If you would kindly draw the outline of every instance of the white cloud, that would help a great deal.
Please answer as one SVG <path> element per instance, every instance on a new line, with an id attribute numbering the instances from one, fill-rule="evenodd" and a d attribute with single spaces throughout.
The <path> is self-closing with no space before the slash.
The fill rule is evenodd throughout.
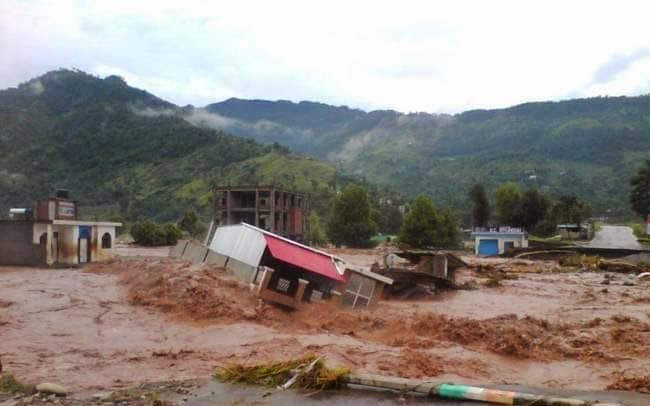
<path id="1" fill-rule="evenodd" d="M 232 97 L 301 100 L 306 99 L 367 108 L 393 108 L 404 111 L 456 112 L 471 108 L 502 107 L 527 101 L 564 98 L 568 95 L 631 94 L 648 91 L 649 66 L 642 58 L 611 65 L 616 55 L 638 55 L 650 47 L 650 26 L 646 21 L 650 5 L 641 1 L 598 2 L 593 1 L 526 3 L 519 1 L 482 2 L 476 1 L 360 1 L 188 2 L 166 1 L 57 2 L 8 0 L 0 4 L 0 56 L 0 89 L 59 67 L 75 67 L 97 74 L 121 74 L 128 82 L 176 103 L 200 105 Z M 612 68 L 615 74 L 598 76 Z M 605 79 L 594 83 L 595 76 Z"/>

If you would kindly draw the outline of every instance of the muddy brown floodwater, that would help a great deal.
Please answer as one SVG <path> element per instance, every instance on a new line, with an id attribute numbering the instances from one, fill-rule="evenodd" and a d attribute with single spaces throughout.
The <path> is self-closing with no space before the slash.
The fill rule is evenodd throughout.
<path id="1" fill-rule="evenodd" d="M 224 270 L 204 265 L 192 265 L 163 258 L 128 258 L 76 269 L 0 268 L 0 355 L 4 368 L 27 382 L 56 381 L 76 391 L 122 388 L 145 382 L 206 378 L 219 365 L 230 362 L 258 362 L 290 358 L 312 352 L 324 354 L 332 365 L 346 365 L 357 371 L 467 383 L 514 384 L 557 389 L 602 390 L 613 384 L 622 372 L 641 369 L 650 363 L 650 294 L 647 286 L 627 286 L 622 283 L 625 276 L 615 275 L 609 285 L 602 285 L 603 273 L 529 273 L 546 265 L 522 261 L 516 280 L 503 280 L 500 286 L 469 291 L 447 291 L 433 299 L 414 301 L 385 301 L 373 309 L 362 311 L 345 311 L 326 304 L 311 305 L 291 314 L 258 301 L 245 286 L 231 278 Z M 378 251 L 367 250 L 344 252 L 346 258 L 369 262 Z M 461 279 L 482 279 L 472 270 L 462 270 Z"/>

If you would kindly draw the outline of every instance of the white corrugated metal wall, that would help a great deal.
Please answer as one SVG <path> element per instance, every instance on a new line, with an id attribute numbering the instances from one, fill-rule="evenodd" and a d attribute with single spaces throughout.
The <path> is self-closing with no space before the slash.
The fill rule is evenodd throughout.
<path id="1" fill-rule="evenodd" d="M 239 225 L 220 226 L 216 231 L 209 248 L 213 251 L 237 260 L 251 266 L 258 267 L 266 246 L 266 240 L 261 232 L 241 224 Z"/>

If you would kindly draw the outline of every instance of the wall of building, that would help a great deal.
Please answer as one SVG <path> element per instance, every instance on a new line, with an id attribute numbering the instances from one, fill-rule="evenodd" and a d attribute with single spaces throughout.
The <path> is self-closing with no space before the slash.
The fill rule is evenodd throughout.
<path id="1" fill-rule="evenodd" d="M 97 226 L 97 257 L 92 260 L 103 260 L 108 259 L 112 257 L 114 253 L 115 240 L 116 236 L 116 228 L 107 226 Z M 110 248 L 102 248 L 102 243 L 104 234 L 108 234 L 110 237 Z"/>
<path id="2" fill-rule="evenodd" d="M 528 240 L 523 236 L 489 236 L 485 236 L 480 236 L 475 237 L 475 254 L 479 256 L 480 241 L 485 240 L 498 240 L 498 246 L 499 254 L 503 254 L 505 251 L 505 242 L 513 242 L 515 248 L 528 248 Z"/>
<path id="3" fill-rule="evenodd" d="M 0 223 L 0 265 L 18 265 L 35 266 L 44 262 L 41 253 L 41 248 L 37 241 L 35 245 L 33 241 L 33 222 L 25 221 L 5 221 Z"/>
<path id="4" fill-rule="evenodd" d="M 58 251 L 55 256 L 57 263 L 74 264 L 78 264 L 78 226 L 64 225 L 52 225 L 52 231 L 58 233 L 56 246 Z"/>

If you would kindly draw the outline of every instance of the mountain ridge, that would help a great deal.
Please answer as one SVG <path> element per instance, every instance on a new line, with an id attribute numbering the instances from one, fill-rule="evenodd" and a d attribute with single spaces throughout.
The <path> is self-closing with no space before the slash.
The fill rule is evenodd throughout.
<path id="1" fill-rule="evenodd" d="M 0 158 L 0 171 L 5 171 L 29 153 L 8 141 L 7 133 L 18 128 L 25 134 L 23 141 L 34 142 L 51 130 L 75 153 L 50 144 L 46 152 L 61 161 L 70 160 L 72 169 L 101 162 L 81 140 L 92 133 L 90 146 L 115 155 L 111 163 L 123 166 L 124 159 L 139 160 L 155 166 L 156 162 L 193 156 L 194 150 L 208 144 L 216 148 L 210 138 L 218 134 L 230 143 L 252 153 L 245 159 L 254 159 L 283 145 L 300 154 L 327 161 L 343 173 L 361 177 L 412 196 L 427 192 L 442 205 L 450 205 L 463 212 L 467 207 L 466 191 L 477 181 L 493 191 L 501 182 L 514 181 L 524 187 L 537 187 L 550 193 L 575 194 L 592 203 L 596 213 L 617 216 L 631 215 L 627 205 L 627 180 L 641 160 L 650 156 L 650 96 L 622 96 L 525 103 L 502 109 L 477 109 L 455 114 L 403 113 L 392 110 L 370 111 L 310 101 L 294 102 L 285 100 L 275 101 L 232 98 L 203 107 L 177 106 L 143 90 L 132 88 L 116 75 L 100 79 L 81 71 L 53 71 L 0 93 L 0 117 L 8 120 L 0 129 L 0 147 L 18 148 L 14 159 Z M 155 149 L 145 148 L 140 141 L 148 133 L 155 133 Z M 182 142 L 166 134 L 174 131 L 190 135 Z M 267 145 L 239 144 L 230 135 Z M 66 85 L 58 82 L 57 77 L 76 78 Z M 48 115 L 49 120 L 28 120 L 40 114 Z M 108 140 L 103 126 L 108 126 L 114 139 Z M 207 170 L 210 160 L 202 157 L 203 170 Z M 47 97 L 49 92 L 55 92 L 59 98 Z M 125 137 L 123 133 L 136 134 L 135 138 Z M 95 81 L 105 84 L 93 89 Z M 119 147 L 113 145 L 116 140 L 124 144 Z"/>

